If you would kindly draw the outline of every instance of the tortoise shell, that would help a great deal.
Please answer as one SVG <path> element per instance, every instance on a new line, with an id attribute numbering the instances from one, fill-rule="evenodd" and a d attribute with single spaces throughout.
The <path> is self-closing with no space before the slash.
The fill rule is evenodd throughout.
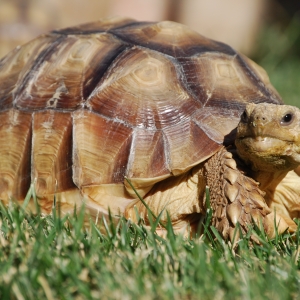
<path id="1" fill-rule="evenodd" d="M 0 199 L 22 199 L 28 190 L 31 182 L 35 181 L 38 196 L 42 199 L 57 193 L 94 186 L 123 184 L 126 175 L 144 195 L 154 183 L 171 176 L 181 174 L 203 161 L 219 150 L 224 142 L 231 143 L 234 136 L 234 130 L 247 103 L 267 102 L 281 104 L 282 100 L 271 85 L 264 70 L 226 44 L 208 39 L 183 25 L 168 21 L 159 23 L 139 22 L 129 19 L 111 19 L 50 32 L 12 51 L 0 61 Z"/>

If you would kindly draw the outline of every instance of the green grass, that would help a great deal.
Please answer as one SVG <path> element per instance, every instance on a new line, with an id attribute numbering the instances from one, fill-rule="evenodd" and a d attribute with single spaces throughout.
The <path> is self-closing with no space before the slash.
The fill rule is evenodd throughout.
<path id="1" fill-rule="evenodd" d="M 170 223 L 166 226 L 168 233 L 166 239 L 156 235 L 155 228 L 149 229 L 144 226 L 142 220 L 139 225 L 132 224 L 122 217 L 117 225 L 101 220 L 103 232 L 99 230 L 100 226 L 91 221 L 89 227 L 84 226 L 84 216 L 82 212 L 60 219 L 56 215 L 44 217 L 38 215 L 34 216 L 13 205 L 7 208 L 0 205 L 0 299 L 275 299 L 299 299 L 300 289 L 299 232 L 292 237 L 286 234 L 271 241 L 261 232 L 257 233 L 261 240 L 261 245 L 249 244 L 249 235 L 241 239 L 235 252 L 229 242 L 225 243 L 207 222 L 204 225 L 207 230 L 200 238 L 192 240 L 174 235 Z"/>

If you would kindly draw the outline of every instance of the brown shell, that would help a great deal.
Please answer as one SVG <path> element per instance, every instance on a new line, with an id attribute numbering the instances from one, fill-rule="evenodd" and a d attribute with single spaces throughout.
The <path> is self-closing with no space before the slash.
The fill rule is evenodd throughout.
<path id="1" fill-rule="evenodd" d="M 23 198 L 31 182 L 35 180 L 39 196 L 77 188 L 124 182 L 124 176 L 130 177 L 137 186 L 150 185 L 164 178 L 182 173 L 208 158 L 220 148 L 225 139 L 228 143 L 232 142 L 232 133 L 247 102 L 265 102 L 281 104 L 281 99 L 271 85 L 265 72 L 260 67 L 225 44 L 208 39 L 182 25 L 172 22 L 149 23 L 123 19 L 92 23 L 51 32 L 15 49 L 0 61 L 0 198 L 4 199 L 10 197 Z"/>

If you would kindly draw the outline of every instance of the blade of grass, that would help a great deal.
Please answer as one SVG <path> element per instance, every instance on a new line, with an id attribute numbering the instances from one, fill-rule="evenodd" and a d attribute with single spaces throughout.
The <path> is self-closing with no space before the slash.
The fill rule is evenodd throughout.
<path id="1" fill-rule="evenodd" d="M 30 187 L 26 195 L 23 203 L 21 207 L 24 211 L 25 210 L 29 203 L 29 202 L 31 199 L 33 195 L 33 188 L 34 190 L 33 184 L 30 184 Z"/>
<path id="2" fill-rule="evenodd" d="M 146 208 L 148 213 L 148 217 L 150 220 L 150 217 L 149 212 L 157 221 L 158 219 L 158 221 L 157 225 L 159 223 L 162 227 L 166 229 L 165 225 L 161 222 L 160 221 L 159 217 L 158 217 L 154 214 L 150 208 L 144 200 L 139 194 L 136 190 L 134 186 L 132 184 L 130 180 L 126 177 L 125 178 L 125 179 L 133 190 L 139 199 L 143 204 Z M 164 211 L 162 210 L 159 215 L 161 216 L 162 213 Z M 154 223 L 151 226 L 152 229 L 152 226 Z"/>

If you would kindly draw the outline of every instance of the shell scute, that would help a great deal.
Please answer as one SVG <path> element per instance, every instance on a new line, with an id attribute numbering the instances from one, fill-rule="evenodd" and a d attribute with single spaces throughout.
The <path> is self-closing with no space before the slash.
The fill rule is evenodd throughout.
<path id="1" fill-rule="evenodd" d="M 37 60 L 33 65 L 25 85 L 18 93 L 15 102 L 17 107 L 28 110 L 50 109 L 48 108 L 72 110 L 84 106 L 85 99 L 94 88 L 94 86 L 102 76 L 106 69 L 108 64 L 126 47 L 124 45 L 109 35 L 104 33 L 96 36 L 82 36 L 84 37 L 68 36 L 64 37 L 63 42 L 58 46 L 56 51 L 51 51 L 46 59 L 39 64 Z"/>
<path id="2" fill-rule="evenodd" d="M 92 112 L 85 110 L 79 110 L 73 113 L 73 163 L 73 180 L 78 187 L 93 185 L 98 185 L 108 183 L 118 183 L 123 182 L 127 166 L 131 144 L 132 136 L 132 128 L 121 123 L 112 121 Z"/>
<path id="3" fill-rule="evenodd" d="M 132 178 L 153 178 L 165 175 L 170 175 L 169 164 L 166 155 L 167 150 L 162 131 L 152 131 L 144 129 L 137 128 L 134 133 L 132 146 L 130 159 L 130 163 L 128 164 L 127 177 Z"/>
<path id="4" fill-rule="evenodd" d="M 114 34 L 126 42 L 138 45 L 152 49 L 174 57 L 176 58 L 190 56 L 200 52 L 216 52 L 221 51 L 230 54 L 234 54 L 235 52 L 230 46 L 206 38 L 184 25 L 169 21 L 165 21 L 157 23 L 142 23 L 135 26 L 128 27 L 112 30 Z"/>
<path id="5" fill-rule="evenodd" d="M 47 51 L 50 45 L 54 43 L 57 37 L 52 37 L 45 35 L 47 36 L 42 36 L 26 44 L 21 47 L 18 47 L 11 52 L 0 61 L 0 111 L 12 107 L 16 97 L 18 96 L 20 89 L 25 85 L 26 75 L 28 78 L 31 68 L 31 66 L 35 60 L 44 55 Z"/>
<path id="6" fill-rule="evenodd" d="M 125 123 L 135 127 L 151 129 L 159 129 L 176 124 L 190 118 L 190 115 L 196 110 L 200 108 L 200 104 L 191 97 L 185 89 L 180 79 L 180 72 L 170 59 L 159 53 L 146 49 L 141 49 L 136 47 L 127 50 L 118 58 L 105 77 L 96 88 L 87 102 L 87 106 L 93 110 L 109 118 L 117 118 Z"/>
<path id="7" fill-rule="evenodd" d="M 269 97 L 263 102 L 276 103 L 278 102 L 282 103 L 282 101 L 281 97 L 274 87 L 273 87 L 271 83 L 268 75 L 264 69 L 258 65 L 253 61 L 242 54 L 240 54 L 239 57 L 240 61 L 241 61 L 244 68 L 245 72 L 249 72 L 253 75 L 254 83 L 258 81 L 259 83 L 260 88 L 267 90 Z M 259 99 L 248 99 L 255 103 L 260 103 Z"/>
<path id="8" fill-rule="evenodd" d="M 100 20 L 95 22 L 82 24 L 78 26 L 70 27 L 52 31 L 52 33 L 67 35 L 83 35 L 96 33 L 109 31 L 114 29 L 121 28 L 125 26 L 127 27 L 129 26 L 138 24 L 139 23 L 134 20 L 129 18 L 117 17 L 111 17 L 113 18 L 108 18 L 104 20 Z"/>
<path id="9" fill-rule="evenodd" d="M 188 121 L 177 124 L 171 127 L 166 128 L 164 132 L 168 149 L 168 153 L 170 162 L 170 168 L 173 175 L 177 175 L 182 173 L 209 157 L 219 149 L 220 149 L 220 145 L 210 139 L 202 129 L 195 123 L 188 120 Z"/>
<path id="10" fill-rule="evenodd" d="M 239 121 L 240 117 L 240 109 L 231 109 L 224 107 L 211 107 L 207 106 L 209 107 L 204 107 L 200 110 L 196 111 L 193 117 L 194 122 L 205 132 L 210 139 L 220 144 L 227 144 L 232 143 L 235 137 L 235 133 L 236 125 Z M 229 119 L 232 122 L 228 122 Z"/>
<path id="11" fill-rule="evenodd" d="M 39 198 L 47 197 L 49 193 L 52 195 L 59 192 L 75 188 L 75 186 L 72 180 L 72 121 L 70 113 L 60 112 L 52 110 L 47 110 L 45 111 L 36 112 L 33 114 L 32 155 L 32 163 L 31 176 L 32 180 L 35 184 L 36 193 Z"/>
<path id="12" fill-rule="evenodd" d="M 31 174 L 30 156 L 31 142 L 31 131 L 32 114 L 30 113 L 19 111 L 13 109 L 4 112 L 0 112 L 0 199 L 7 200 L 11 198 L 18 199 L 24 199 L 29 188 L 31 180 L 30 174 Z"/>
<path id="13" fill-rule="evenodd" d="M 231 56 L 223 53 L 200 53 L 190 58 L 186 58 L 182 64 L 186 78 L 188 84 L 194 93 L 204 106 L 217 107 L 222 107 L 229 111 L 242 111 L 246 104 L 254 100 L 258 102 L 266 102 L 271 101 L 268 89 L 263 88 L 259 85 L 260 79 L 253 80 L 254 72 L 251 70 L 245 70 L 245 67 L 238 55 Z"/>

